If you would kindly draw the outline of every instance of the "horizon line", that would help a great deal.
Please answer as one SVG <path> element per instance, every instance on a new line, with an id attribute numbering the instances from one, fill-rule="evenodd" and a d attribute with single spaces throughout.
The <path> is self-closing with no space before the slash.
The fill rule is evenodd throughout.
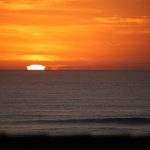
<path id="1" fill-rule="evenodd" d="M 150 69 L 48 69 L 44 70 L 33 70 L 31 71 L 38 71 L 42 72 L 49 71 L 150 71 Z M 0 71 L 25 71 L 30 72 L 31 70 L 21 69 L 0 69 Z"/>

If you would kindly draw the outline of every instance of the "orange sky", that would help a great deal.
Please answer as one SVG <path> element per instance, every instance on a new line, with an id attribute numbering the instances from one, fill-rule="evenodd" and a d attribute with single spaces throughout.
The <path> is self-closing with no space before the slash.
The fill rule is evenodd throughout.
<path id="1" fill-rule="evenodd" d="M 27 65 L 34 64 L 39 64 L 46 65 L 48 69 L 105 69 L 150 69 L 150 0 L 0 0 L 0 69 L 25 69 Z"/>

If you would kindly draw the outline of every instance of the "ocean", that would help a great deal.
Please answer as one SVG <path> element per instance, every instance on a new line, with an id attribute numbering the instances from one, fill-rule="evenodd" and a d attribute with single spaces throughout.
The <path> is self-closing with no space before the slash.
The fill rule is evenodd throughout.
<path id="1" fill-rule="evenodd" d="M 150 71 L 0 71 L 0 133 L 15 134 L 35 134 L 58 135 L 121 135 L 150 135 Z"/>

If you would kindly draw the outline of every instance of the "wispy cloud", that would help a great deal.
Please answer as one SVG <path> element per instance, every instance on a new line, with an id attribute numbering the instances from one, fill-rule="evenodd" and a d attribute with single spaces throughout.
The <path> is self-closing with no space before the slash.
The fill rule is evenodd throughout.
<path id="1" fill-rule="evenodd" d="M 145 24 L 150 23 L 150 17 L 146 16 L 141 16 L 143 17 L 100 17 L 94 18 L 95 21 L 99 23 L 110 24 Z"/>

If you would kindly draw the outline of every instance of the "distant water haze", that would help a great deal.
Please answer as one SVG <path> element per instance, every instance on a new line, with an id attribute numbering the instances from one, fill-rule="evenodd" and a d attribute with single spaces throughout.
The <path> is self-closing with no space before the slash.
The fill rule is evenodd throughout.
<path id="1" fill-rule="evenodd" d="M 11 134 L 43 134 L 56 135 L 85 134 L 102 135 L 125 134 L 132 134 L 136 135 L 140 134 L 150 134 L 150 72 L 148 71 L 45 71 L 41 72 L 31 71 L 0 71 L 0 132 L 3 133 L 3 132 Z"/>

